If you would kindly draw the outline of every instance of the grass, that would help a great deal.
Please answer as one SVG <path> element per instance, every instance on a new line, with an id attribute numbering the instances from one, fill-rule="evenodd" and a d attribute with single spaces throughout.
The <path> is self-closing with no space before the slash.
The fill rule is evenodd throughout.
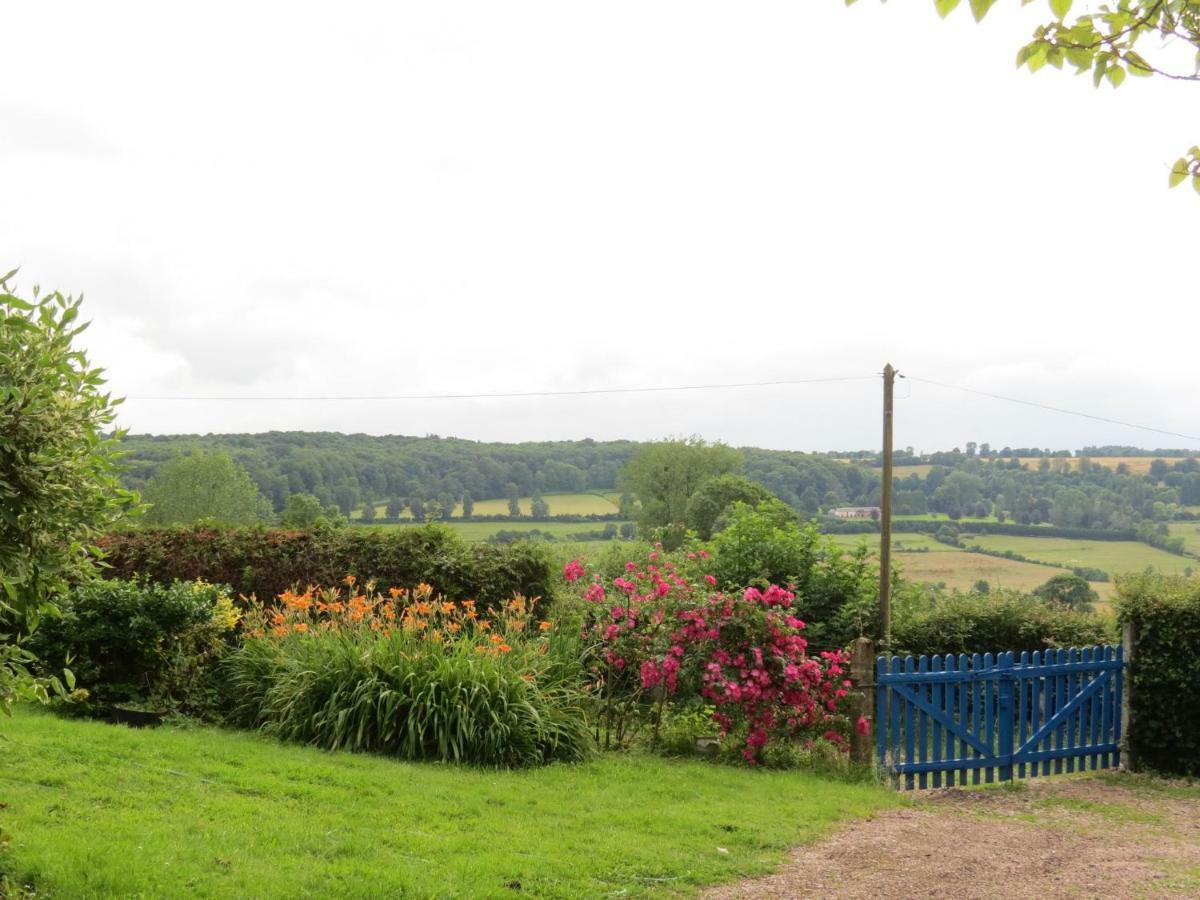
<path id="1" fill-rule="evenodd" d="M 445 523 L 466 540 L 471 541 L 484 541 L 489 537 L 502 530 L 511 531 L 529 531 L 536 530 L 554 535 L 558 539 L 563 539 L 569 535 L 602 530 L 610 523 L 601 521 L 597 522 L 590 521 L 565 523 L 559 522 L 532 522 L 517 520 L 510 522 L 465 522 L 453 519 Z M 390 524 L 361 526 L 365 528 L 394 529 L 416 527 L 416 523 L 410 524 Z M 618 528 L 624 523 L 614 522 Z"/>
<path id="2" fill-rule="evenodd" d="M 2 724 L 6 764 L 0 768 L 1 825 L 12 834 L 9 868 L 49 898 L 173 897 L 346 898 L 393 896 L 546 897 L 680 895 L 710 884 L 770 870 L 792 845 L 820 838 L 838 821 L 867 815 L 904 801 L 880 787 L 842 783 L 801 772 L 763 772 L 637 755 L 607 755 L 591 763 L 518 771 L 483 770 L 432 764 L 406 764 L 371 756 L 331 753 L 274 743 L 254 734 L 202 728 L 137 731 L 101 723 L 63 720 L 38 711 L 20 710 Z"/>
<path id="3" fill-rule="evenodd" d="M 1188 552 L 1200 555 L 1200 522 L 1176 522 L 1168 525 L 1171 537 L 1180 537 L 1184 540 L 1185 548 Z"/>
<path id="4" fill-rule="evenodd" d="M 1130 541 L 1104 541 L 997 535 L 964 536 L 964 543 L 978 544 L 986 549 L 1000 551 L 1011 550 L 1031 559 L 1072 567 L 1092 567 L 1101 569 L 1113 575 L 1121 573 L 1141 571 L 1150 566 L 1167 574 L 1182 573 L 1185 569 L 1200 567 L 1196 560 L 1178 556 L 1140 542 Z"/>
<path id="5" fill-rule="evenodd" d="M 609 515 L 618 513 L 617 495 L 606 491 L 578 493 L 547 493 L 542 496 L 549 506 L 551 515 Z M 508 500 L 503 497 L 475 501 L 473 514 L 483 516 L 508 515 Z M 532 507 L 532 497 L 523 497 L 518 500 L 523 515 L 531 515 Z M 376 504 L 376 515 L 383 518 L 386 514 L 386 503 Z M 351 519 L 361 518 L 361 510 L 353 510 L 350 515 Z M 463 508 L 459 505 L 455 507 L 454 516 L 461 516 Z"/>

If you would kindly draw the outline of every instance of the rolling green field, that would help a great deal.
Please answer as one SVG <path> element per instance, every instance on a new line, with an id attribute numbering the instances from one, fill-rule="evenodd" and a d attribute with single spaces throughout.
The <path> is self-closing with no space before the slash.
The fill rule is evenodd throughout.
<path id="1" fill-rule="evenodd" d="M 637 753 L 606 755 L 588 763 L 509 771 L 426 764 L 283 745 L 252 733 L 198 727 L 137 730 L 20 709 L 2 724 L 6 762 L 0 769 L 0 825 L 12 839 L 0 870 L 34 884 L 37 898 L 177 898 L 578 897 L 689 896 L 702 886 L 769 871 L 794 845 L 820 839 L 841 821 L 864 817 L 906 801 L 886 788 L 829 780 L 801 771 L 757 771 L 696 761 L 673 761 Z"/>
<path id="2" fill-rule="evenodd" d="M 1187 568 L 1198 569 L 1200 565 L 1196 560 L 1174 555 L 1140 542 L 1126 541 L 1096 541 L 1056 538 L 981 535 L 963 539 L 965 543 L 978 544 L 988 550 L 1000 551 L 1011 550 L 1031 559 L 1072 567 L 1092 567 L 1101 569 L 1112 575 L 1129 572 L 1136 572 L 1151 567 L 1168 574 L 1182 573 Z"/>
<path id="3" fill-rule="evenodd" d="M 617 495 L 612 492 L 601 491 L 589 493 L 547 493 L 542 496 L 549 506 L 551 515 L 612 515 L 618 513 Z M 475 501 L 474 514 L 483 516 L 508 515 L 508 501 L 502 497 Z M 532 497 L 523 497 L 518 501 L 523 515 L 531 515 Z M 375 506 L 377 517 L 386 516 L 386 503 L 380 503 Z M 361 510 L 353 510 L 350 515 L 351 519 L 361 518 Z M 454 517 L 461 516 L 463 510 L 460 505 L 455 508 Z"/>
<path id="4" fill-rule="evenodd" d="M 1187 550 L 1192 553 L 1200 554 L 1200 522 L 1178 522 L 1169 524 L 1170 536 L 1183 538 Z M 1200 570 L 1200 563 L 1197 563 L 1196 568 Z"/>

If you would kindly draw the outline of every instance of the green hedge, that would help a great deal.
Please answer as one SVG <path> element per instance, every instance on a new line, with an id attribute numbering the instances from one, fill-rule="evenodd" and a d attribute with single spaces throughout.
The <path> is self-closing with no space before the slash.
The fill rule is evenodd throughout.
<path id="1" fill-rule="evenodd" d="M 1119 620 L 1134 626 L 1136 636 L 1128 673 L 1132 693 L 1128 738 L 1131 750 L 1140 764 L 1163 772 L 1193 776 L 1200 775 L 1200 579 L 1147 573 L 1117 577 Z"/>
<path id="2" fill-rule="evenodd" d="M 263 600 L 276 596 L 294 585 L 336 585 L 347 575 L 355 575 L 361 583 L 373 578 L 383 587 L 413 588 L 424 581 L 451 599 L 474 599 L 485 605 L 501 604 L 516 593 L 550 598 L 553 586 L 553 567 L 545 549 L 529 543 L 507 546 L 471 545 L 445 526 L 432 525 L 395 530 L 331 529 L 310 531 L 197 527 L 130 530 L 100 539 L 112 577 L 125 578 L 142 577 L 157 583 L 201 579 L 231 585 L 235 592 Z"/>
<path id="3" fill-rule="evenodd" d="M 1007 591 L 996 591 L 986 595 L 970 594 L 952 594 L 929 597 L 911 587 L 900 592 L 893 607 L 892 644 L 895 653 L 930 654 L 1044 650 L 1049 647 L 1083 647 L 1109 643 L 1117 638 L 1112 622 L 1096 615 L 1074 612 L 1059 604 L 1046 602 L 1031 595 Z"/>

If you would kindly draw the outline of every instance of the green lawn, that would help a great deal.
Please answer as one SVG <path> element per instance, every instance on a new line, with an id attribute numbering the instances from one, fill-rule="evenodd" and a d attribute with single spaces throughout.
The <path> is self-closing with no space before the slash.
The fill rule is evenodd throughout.
<path id="1" fill-rule="evenodd" d="M 0 825 L 13 836 L 6 864 L 19 878 L 33 880 L 40 898 L 362 897 L 584 897 L 688 894 L 700 886 L 767 871 L 780 862 L 789 846 L 819 838 L 840 820 L 864 816 L 904 801 L 882 787 L 843 783 L 800 772 L 761 772 L 706 763 L 612 754 L 587 764 L 520 771 L 491 771 L 336 753 L 274 743 L 256 735 L 202 728 L 139 731 L 92 722 L 67 721 L 36 711 L 21 710 L 1 723 L 5 763 L 0 768 Z"/>
<path id="2" fill-rule="evenodd" d="M 1187 568 L 1200 568 L 1196 560 L 1174 555 L 1140 542 L 1128 541 L 1104 541 L 996 535 L 964 537 L 964 544 L 978 544 L 987 550 L 1012 550 L 1030 559 L 1074 567 L 1095 567 L 1112 574 L 1141 571 L 1150 566 L 1164 573 L 1181 573 Z"/>

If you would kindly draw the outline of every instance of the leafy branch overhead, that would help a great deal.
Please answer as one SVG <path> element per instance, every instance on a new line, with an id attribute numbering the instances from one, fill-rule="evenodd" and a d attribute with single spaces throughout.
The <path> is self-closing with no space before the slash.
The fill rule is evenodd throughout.
<path id="1" fill-rule="evenodd" d="M 1114 4 L 1102 4 L 1068 21 L 1074 0 L 1048 0 L 1054 20 L 1036 28 L 1033 39 L 1019 50 L 1016 64 L 1035 72 L 1047 65 L 1061 70 L 1066 65 L 1073 66 L 1078 75 L 1090 71 L 1095 87 L 1105 82 L 1118 88 L 1129 74 L 1138 77 L 1158 76 L 1179 81 L 1200 82 L 1200 0 L 1119 0 Z M 1190 179 L 1193 188 L 1200 194 L 1200 147 L 1193 147 L 1172 165 L 1168 183 L 1172 188 Z M 968 0 L 976 21 L 982 20 L 997 0 Z M 960 5 L 961 0 L 933 0 L 939 16 L 946 17 Z M 1034 0 L 1020 0 L 1023 7 Z M 1153 53 L 1146 48 L 1153 43 Z M 846 0 L 848 6 L 856 0 Z"/>

